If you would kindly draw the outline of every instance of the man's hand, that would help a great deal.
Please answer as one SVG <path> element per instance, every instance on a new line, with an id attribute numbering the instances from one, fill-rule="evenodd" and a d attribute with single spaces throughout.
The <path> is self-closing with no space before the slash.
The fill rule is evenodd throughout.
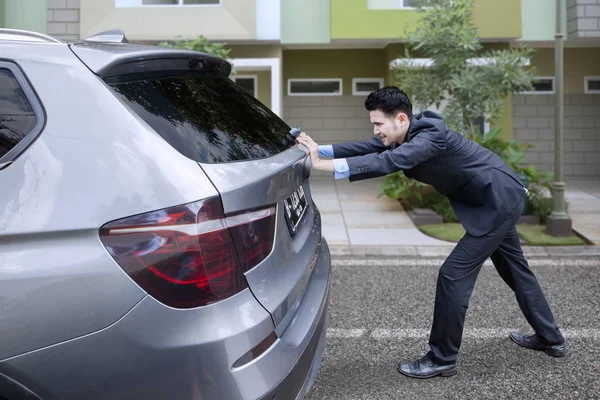
<path id="1" fill-rule="evenodd" d="M 321 161 L 318 152 L 318 144 L 309 136 L 305 132 L 301 132 L 297 139 L 299 143 L 307 148 L 313 165 Z"/>
<path id="2" fill-rule="evenodd" d="M 332 160 L 321 160 L 319 156 L 318 149 L 318 144 L 309 136 L 302 131 L 296 140 L 301 144 L 307 149 L 311 159 L 312 168 L 327 171 L 334 172 L 334 167 Z"/>

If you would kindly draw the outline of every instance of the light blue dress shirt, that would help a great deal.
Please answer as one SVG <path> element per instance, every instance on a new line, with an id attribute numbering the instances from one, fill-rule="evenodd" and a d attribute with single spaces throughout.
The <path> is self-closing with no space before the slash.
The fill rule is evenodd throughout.
<path id="1" fill-rule="evenodd" d="M 349 167 L 345 159 L 333 159 L 334 169 L 335 169 L 334 174 L 335 179 L 341 179 L 346 178 L 350 176 Z M 318 151 L 319 157 L 329 158 L 333 158 L 334 156 L 332 145 L 318 145 Z"/>

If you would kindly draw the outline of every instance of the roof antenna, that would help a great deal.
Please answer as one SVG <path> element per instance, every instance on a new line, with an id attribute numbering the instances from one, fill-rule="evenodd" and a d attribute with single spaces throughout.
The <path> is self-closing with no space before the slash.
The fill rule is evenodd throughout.
<path id="1" fill-rule="evenodd" d="M 128 39 L 127 39 L 123 30 L 121 29 L 111 30 L 102 32 L 90 37 L 84 40 L 88 42 L 111 43 L 129 43 Z"/>

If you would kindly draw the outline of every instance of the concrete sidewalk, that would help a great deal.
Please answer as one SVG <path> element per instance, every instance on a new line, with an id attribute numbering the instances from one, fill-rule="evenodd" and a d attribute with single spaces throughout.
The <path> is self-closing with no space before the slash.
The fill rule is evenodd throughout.
<path id="1" fill-rule="evenodd" d="M 351 183 L 346 179 L 338 180 L 325 176 L 311 176 L 311 189 L 313 197 L 322 215 L 324 235 L 331 246 L 340 247 L 336 252 L 340 255 L 344 254 L 417 255 L 445 255 L 454 247 L 454 243 L 434 239 L 420 232 L 415 226 L 399 202 L 384 196 L 378 199 L 379 186 L 383 178 L 376 178 Z M 600 245 L 600 179 L 572 179 L 567 181 L 567 200 L 569 204 L 569 212 L 573 220 L 573 229 L 597 245 Z M 526 253 L 530 254 L 545 255 L 567 254 L 600 255 L 600 246 L 579 246 L 569 249 L 531 247 L 527 246 Z"/>

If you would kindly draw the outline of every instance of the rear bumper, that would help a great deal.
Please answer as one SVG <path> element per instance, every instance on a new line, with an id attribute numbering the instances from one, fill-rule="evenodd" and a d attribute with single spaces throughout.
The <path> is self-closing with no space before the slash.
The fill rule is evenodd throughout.
<path id="1" fill-rule="evenodd" d="M 330 271 L 329 251 L 325 239 L 319 250 L 327 255 L 321 254 L 314 271 L 321 283 L 326 282 L 324 289 L 321 285 L 310 285 L 298 310 L 294 318 L 280 339 L 286 347 L 294 344 L 299 336 L 296 330 L 308 321 L 301 320 L 311 315 L 310 311 L 311 307 L 318 307 L 317 318 L 313 318 L 301 344 L 297 347 L 302 350 L 293 368 L 286 374 L 284 379 L 272 390 L 267 394 L 261 397 L 261 400 L 282 399 L 300 399 L 310 390 L 318 372 L 326 343 L 327 310 L 329 301 Z M 324 275 L 328 276 L 324 282 L 320 279 Z M 269 356 L 277 357 L 276 353 Z"/>
<path id="2" fill-rule="evenodd" d="M 0 371 L 30 389 L 44 400 L 99 399 L 218 399 L 223 400 L 288 399 L 301 398 L 312 384 L 324 349 L 331 263 L 327 244 L 324 239 L 318 249 L 319 255 L 304 297 L 293 319 L 283 333 L 270 348 L 253 361 L 239 368 L 232 368 L 233 363 L 272 332 L 274 328 L 271 317 L 247 290 L 226 300 L 207 307 L 189 310 L 173 310 L 147 296 L 117 323 L 101 331 L 0 362 Z"/>

